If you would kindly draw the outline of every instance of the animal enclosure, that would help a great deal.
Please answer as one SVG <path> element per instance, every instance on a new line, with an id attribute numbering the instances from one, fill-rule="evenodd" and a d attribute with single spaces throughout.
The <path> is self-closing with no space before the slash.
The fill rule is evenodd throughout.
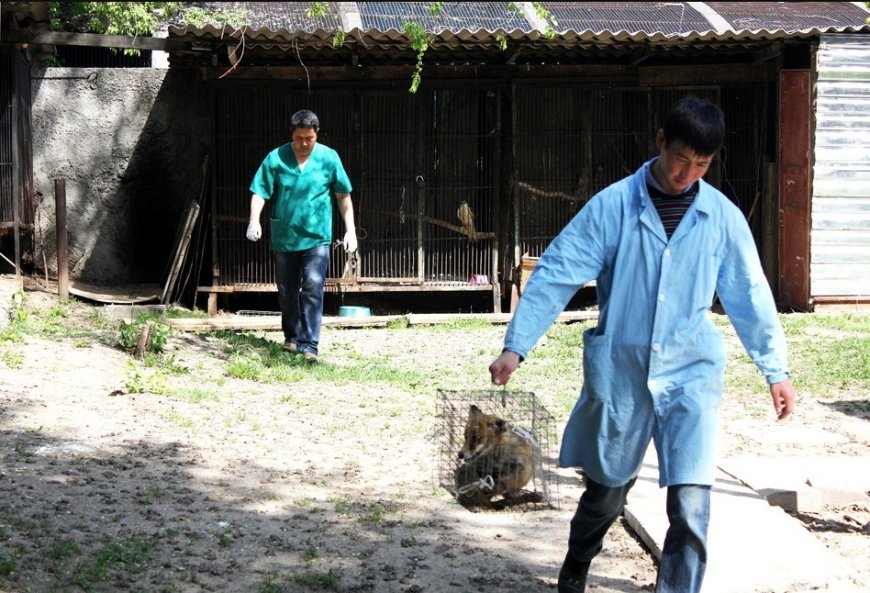
<path id="1" fill-rule="evenodd" d="M 438 483 L 455 497 L 460 504 L 473 511 L 492 510 L 532 510 L 558 507 L 558 484 L 555 421 L 532 392 L 484 391 L 451 391 L 439 390 L 436 417 L 437 465 Z M 476 430 L 482 425 L 491 432 L 484 436 Z"/>

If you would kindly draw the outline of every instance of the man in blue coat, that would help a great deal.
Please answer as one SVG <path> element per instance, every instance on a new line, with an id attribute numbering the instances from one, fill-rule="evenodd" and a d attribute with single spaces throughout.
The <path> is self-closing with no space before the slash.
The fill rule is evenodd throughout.
<path id="1" fill-rule="evenodd" d="M 591 560 L 601 551 L 604 536 L 622 510 L 650 441 L 655 444 L 660 466 L 660 486 L 666 487 L 669 523 L 656 585 L 657 593 L 698 593 L 705 570 L 710 491 L 713 482 L 718 403 L 724 386 L 725 349 L 708 311 L 716 294 L 749 355 L 767 380 L 778 419 L 785 419 L 793 410 L 795 394 L 788 377 L 786 344 L 771 291 L 762 270 L 753 237 L 741 211 L 721 193 L 702 180 L 722 145 L 725 133 L 724 116 L 717 106 L 695 97 L 685 97 L 673 107 L 655 138 L 659 154 L 630 176 L 596 194 L 548 246 L 533 271 L 507 331 L 503 351 L 489 368 L 494 384 L 503 386 L 578 289 L 595 279 L 599 306 L 598 326 L 584 332 L 582 391 L 565 428 L 560 454 L 560 466 L 583 468 L 587 484 L 571 523 L 567 554 L 559 575 L 559 593 L 583 593 Z"/>

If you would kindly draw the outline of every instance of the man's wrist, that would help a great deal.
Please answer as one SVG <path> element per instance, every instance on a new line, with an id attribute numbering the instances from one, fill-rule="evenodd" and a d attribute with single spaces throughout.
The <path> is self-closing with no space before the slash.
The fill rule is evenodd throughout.
<path id="1" fill-rule="evenodd" d="M 511 349 L 507 348 L 503 348 L 502 353 L 509 352 L 510 352 L 517 355 L 520 363 L 524 362 L 524 357 L 518 353 Z"/>

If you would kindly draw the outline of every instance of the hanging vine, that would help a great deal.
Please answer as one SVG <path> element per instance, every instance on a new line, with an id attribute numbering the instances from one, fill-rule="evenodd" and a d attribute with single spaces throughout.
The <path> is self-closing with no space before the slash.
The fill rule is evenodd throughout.
<path id="1" fill-rule="evenodd" d="M 58 30 L 68 27 L 89 32 L 114 35 L 153 36 L 160 24 L 178 16 L 187 24 L 197 27 L 212 24 L 223 27 L 227 25 L 243 34 L 238 47 L 230 53 L 235 56 L 233 68 L 240 63 L 244 50 L 244 37 L 247 15 L 246 10 L 229 7 L 207 10 L 194 6 L 185 8 L 181 2 L 49 2 L 52 28 Z M 421 84 L 425 55 L 431 45 L 433 37 L 420 22 L 406 20 L 401 26 L 416 57 L 409 92 L 416 93 Z M 530 2 L 536 14 L 544 25 L 543 35 L 548 39 L 555 36 L 556 21 L 541 2 Z M 331 15 L 330 2 L 311 2 L 305 13 L 310 18 L 322 18 Z M 346 32 L 339 28 L 333 32 L 332 47 L 339 48 L 346 42 Z M 447 2 L 431 2 L 426 11 L 436 17 L 444 12 Z M 516 15 L 523 16 L 523 10 L 518 2 L 505 2 L 507 9 Z M 508 39 L 504 33 L 498 33 L 495 37 L 502 52 L 508 50 Z M 125 54 L 138 55 L 138 49 L 124 49 Z"/>

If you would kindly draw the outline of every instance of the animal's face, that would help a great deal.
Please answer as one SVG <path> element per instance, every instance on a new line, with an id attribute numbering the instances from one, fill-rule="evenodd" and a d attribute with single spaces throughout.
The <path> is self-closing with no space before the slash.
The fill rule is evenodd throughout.
<path id="1" fill-rule="evenodd" d="M 504 419 L 494 415 L 484 414 L 476 405 L 471 405 L 465 429 L 465 440 L 463 446 L 458 455 L 460 459 L 468 461 L 476 457 L 482 451 L 501 443 L 504 434 L 508 427 Z"/>

